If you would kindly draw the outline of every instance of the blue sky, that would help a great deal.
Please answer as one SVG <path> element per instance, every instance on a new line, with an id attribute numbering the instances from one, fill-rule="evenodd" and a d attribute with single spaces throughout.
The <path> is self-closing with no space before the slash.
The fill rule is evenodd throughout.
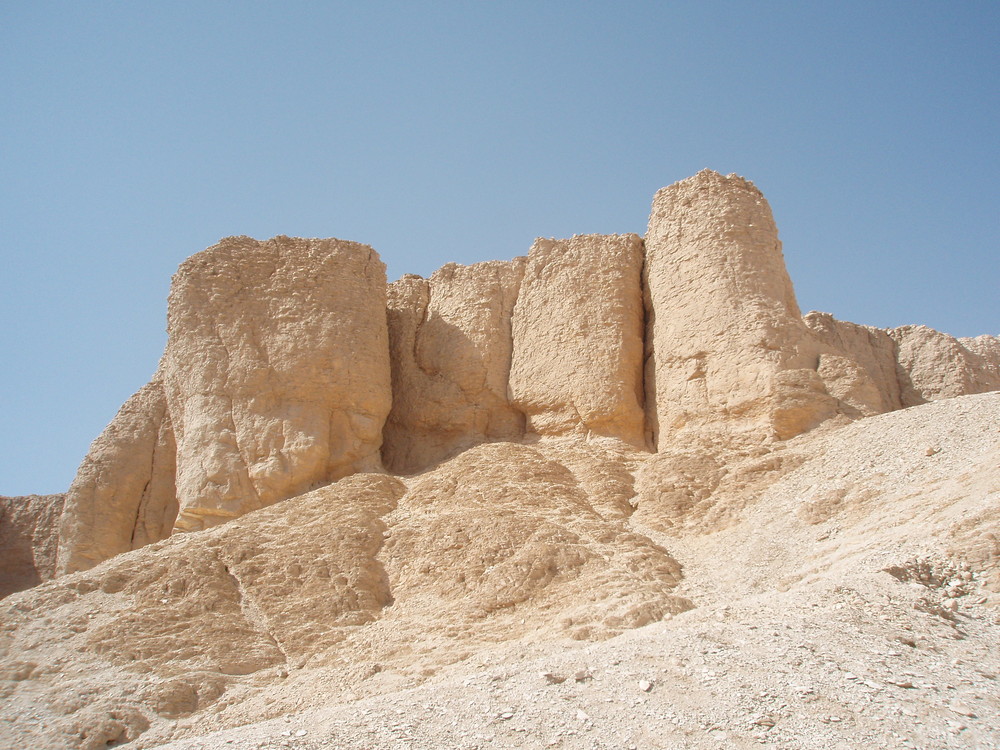
<path id="1" fill-rule="evenodd" d="M 999 334 L 1000 4 L 993 2 L 663 2 L 400 3 L 36 2 L 0 5 L 0 231 L 3 259 L 0 338 L 3 352 L 0 495 L 64 491 L 88 447 L 126 398 L 148 380 L 162 351 L 169 277 L 184 258 L 230 234 L 332 236 L 364 242 L 378 249 L 393 279 L 408 271 L 426 275 L 447 261 L 468 262 L 525 254 L 533 237 L 644 231 L 654 190 L 706 167 L 747 176 L 763 190 L 774 210 L 801 307 L 880 327 L 920 322 L 956 335 Z"/>

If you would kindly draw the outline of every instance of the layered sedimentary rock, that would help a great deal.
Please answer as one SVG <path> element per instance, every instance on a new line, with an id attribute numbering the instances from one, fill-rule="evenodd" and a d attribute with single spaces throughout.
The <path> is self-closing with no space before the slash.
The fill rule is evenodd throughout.
<path id="1" fill-rule="evenodd" d="M 897 344 L 898 373 L 901 387 L 902 405 L 908 407 L 940 399 L 1000 389 L 1000 345 L 995 337 L 987 336 L 961 340 L 921 325 L 895 328 L 888 332 Z"/>
<path id="2" fill-rule="evenodd" d="M 646 383 L 647 413 L 656 442 L 681 429 L 720 425 L 729 433 L 748 432 L 785 439 L 810 428 L 835 412 L 837 402 L 827 394 L 816 369 L 820 346 L 802 321 L 786 269 L 770 208 L 759 190 L 746 180 L 705 170 L 695 176 L 658 191 L 654 199 L 646 241 L 645 277 L 650 321 L 646 333 L 647 350 Z"/>
<path id="3" fill-rule="evenodd" d="M 589 433 L 620 438 L 636 446 L 645 445 L 642 378 L 644 313 L 642 301 L 643 245 L 637 235 L 584 235 L 565 240 L 538 239 L 530 250 L 513 317 L 513 355 L 510 379 L 511 400 L 527 417 L 529 431 L 539 434 Z"/>
<path id="4" fill-rule="evenodd" d="M 175 442 L 161 379 L 158 372 L 151 382 L 142 388 L 125 403 L 105 430 L 93 443 L 67 493 L 59 534 L 58 572 L 62 574 L 87 569 L 113 556 L 165 538 L 171 533 L 177 512 L 175 485 Z"/>
<path id="5" fill-rule="evenodd" d="M 524 416 L 508 402 L 508 382 L 512 351 L 511 317 L 524 269 L 524 258 L 508 262 L 492 261 L 467 266 L 447 264 L 426 280 L 410 274 L 389 285 L 387 309 L 392 370 L 393 403 L 384 431 L 383 458 L 388 469 L 407 474 L 426 468 L 459 450 L 489 439 L 519 440 L 524 434 Z"/>
<path id="6" fill-rule="evenodd" d="M 15 497 L 0 496 L 0 598 L 15 592 L 30 588 L 54 577 L 56 570 L 56 560 L 58 536 L 58 524 L 64 501 L 64 494 L 43 496 L 36 495 Z"/>
<path id="7" fill-rule="evenodd" d="M 391 401 L 385 298 L 385 267 L 368 246 L 337 240 L 310 240 L 279 237 L 266 241 L 232 237 L 184 262 L 175 276 L 169 297 L 168 340 L 163 367 L 165 391 L 177 442 L 177 530 L 194 530 L 213 525 L 355 472 L 378 468 L 382 429 Z"/>
<path id="8" fill-rule="evenodd" d="M 829 393 L 838 399 L 848 416 L 869 416 L 902 408 L 897 369 L 895 341 L 885 330 L 837 320 L 827 313 L 811 312 L 803 318 L 810 329 L 829 349 L 820 354 L 818 371 Z"/>

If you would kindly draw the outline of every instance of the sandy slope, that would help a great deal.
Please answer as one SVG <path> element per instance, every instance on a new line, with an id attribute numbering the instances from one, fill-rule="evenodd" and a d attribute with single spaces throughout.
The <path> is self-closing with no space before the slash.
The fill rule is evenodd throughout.
<path id="1" fill-rule="evenodd" d="M 619 600 L 619 565 L 648 564 L 657 548 L 681 564 L 684 574 L 669 601 L 687 599 L 695 608 L 598 642 L 568 638 L 580 632 L 546 623 L 571 604 L 587 611 L 586 575 L 556 582 L 542 597 L 565 597 L 539 606 L 531 596 L 482 624 L 490 636 L 477 639 L 474 626 L 454 637 L 431 631 L 452 621 L 415 596 L 411 621 L 398 623 L 415 647 L 410 655 L 398 651 L 376 670 L 325 663 L 270 667 L 254 675 L 227 677 L 223 697 L 193 714 L 157 719 L 136 747 L 178 737 L 170 748 L 593 747 L 623 748 L 724 747 L 1000 747 L 1000 577 L 1000 393 L 941 401 L 805 435 L 784 445 L 770 471 L 727 484 L 690 511 L 699 515 L 668 534 L 642 525 L 643 513 L 614 520 L 614 494 L 627 495 L 629 470 L 648 459 L 625 452 L 607 464 L 618 468 L 601 475 L 598 447 L 590 463 L 577 456 L 569 502 L 587 498 L 593 515 L 656 544 L 605 568 L 589 561 L 605 596 L 590 603 L 589 616 Z M 3 746 L 57 746 L 52 728 L 64 721 L 33 692 L 52 674 L 94 669 L 101 682 L 77 682 L 113 697 L 166 681 L 163 674 L 103 663 L 91 653 L 51 652 L 43 622 L 33 631 L 12 619 L 40 594 L 27 592 L 11 597 L 4 625 L 8 670 L 14 655 L 9 648 L 29 645 L 48 660 L 27 679 L 6 683 Z M 255 721 L 270 701 L 278 718 L 206 735 L 214 726 Z M 536 450 L 571 466 L 566 444 L 553 444 Z M 558 502 L 540 513 L 551 519 L 564 515 Z M 547 472 L 556 470 L 539 457 L 533 476 Z M 119 559 L 139 561 L 142 550 Z"/>

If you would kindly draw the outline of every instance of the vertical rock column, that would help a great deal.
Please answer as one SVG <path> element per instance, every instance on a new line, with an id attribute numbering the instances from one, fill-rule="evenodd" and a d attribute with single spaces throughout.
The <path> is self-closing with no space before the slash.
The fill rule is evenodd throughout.
<path id="1" fill-rule="evenodd" d="M 646 242 L 645 279 L 649 310 L 646 375 L 647 411 L 655 442 L 679 430 L 711 425 L 723 431 L 786 439 L 809 428 L 833 413 L 837 404 L 825 391 L 816 371 L 819 347 L 802 322 L 769 206 L 758 189 L 738 176 L 705 171 L 660 190 L 654 198 Z"/>
<path id="2" fill-rule="evenodd" d="M 394 402 L 384 432 L 383 460 L 391 471 L 406 474 L 425 469 L 459 450 L 487 440 L 519 440 L 524 434 L 524 416 L 510 405 L 507 392 L 512 350 L 511 317 L 523 273 L 524 258 L 510 262 L 492 261 L 466 266 L 447 263 L 427 280 L 410 274 L 389 285 L 388 312 Z"/>
<path id="3" fill-rule="evenodd" d="M 619 438 L 639 447 L 645 447 L 642 375 L 644 317 L 641 280 L 643 261 L 642 239 L 635 235 L 586 235 L 564 240 L 538 239 L 531 249 L 513 316 L 513 356 L 509 387 L 513 403 L 527 415 L 529 431 L 541 434 L 589 433 Z"/>
<path id="4" fill-rule="evenodd" d="M 174 279 L 169 298 L 167 348 L 164 361 L 165 390 L 177 441 L 177 530 L 200 530 L 358 471 L 378 468 L 382 429 L 391 401 L 385 302 L 385 268 L 372 248 L 352 242 L 279 237 L 266 241 L 231 237 L 183 262 Z"/>

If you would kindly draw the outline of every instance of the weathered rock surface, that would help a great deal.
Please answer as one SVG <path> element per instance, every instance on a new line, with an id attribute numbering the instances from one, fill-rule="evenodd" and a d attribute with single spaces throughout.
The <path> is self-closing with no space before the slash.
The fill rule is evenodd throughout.
<path id="1" fill-rule="evenodd" d="M 65 508 L 60 524 L 57 571 L 61 574 L 87 569 L 113 556 L 170 536 L 177 512 L 175 485 L 175 442 L 161 379 L 158 372 L 151 382 L 142 388 L 125 403 L 105 430 L 93 443 L 66 495 Z"/>
<path id="2" fill-rule="evenodd" d="M 680 567 L 664 548 L 628 528 L 622 516 L 606 520 L 597 509 L 604 500 L 592 492 L 605 485 L 593 472 L 599 460 L 615 463 L 622 449 L 592 445 L 578 463 L 591 467 L 580 477 L 540 446 L 495 443 L 477 446 L 410 481 L 374 474 L 358 474 L 200 533 L 176 535 L 88 571 L 62 577 L 5 601 L 0 613 L 0 696 L 14 725 L 0 726 L 0 745 L 95 748 L 140 737 L 143 745 L 239 722 L 249 713 L 265 719 L 335 695 L 381 693 L 403 679 L 424 680 L 437 670 L 515 638 L 602 639 L 689 609 L 692 603 L 671 593 L 681 579 Z M 322 673 L 325 687 L 293 695 L 286 688 Z M 70 652 L 78 669 L 62 670 L 60 659 Z M 46 715 L 46 723 L 19 720 L 30 713 Z M 560 443 L 555 454 L 572 450 Z"/>
<path id="3" fill-rule="evenodd" d="M 58 539 L 58 523 L 63 506 L 64 494 L 43 496 L 36 495 L 15 497 L 0 496 L 0 598 L 35 586 L 54 577 L 56 570 L 56 559 Z"/>
<path id="4" fill-rule="evenodd" d="M 949 335 L 923 326 L 903 326 L 887 332 L 897 343 L 898 376 L 900 381 L 902 405 L 907 407 L 945 398 L 986 392 L 1000 389 L 1000 345 L 995 337 L 985 336 L 960 341 Z"/>
<path id="5" fill-rule="evenodd" d="M 175 528 L 188 531 L 207 527 L 355 472 L 378 468 L 383 424 L 390 408 L 391 396 L 385 304 L 385 267 L 368 246 L 337 240 L 310 240 L 279 237 L 266 241 L 232 237 L 184 262 L 175 276 L 169 298 L 168 341 L 163 367 L 164 387 L 177 441 L 177 495 L 180 507 Z"/>
<path id="6" fill-rule="evenodd" d="M 637 446 L 645 446 L 642 375 L 644 314 L 642 296 L 643 245 L 637 235 L 584 235 L 565 240 L 538 239 L 531 248 L 513 315 L 513 355 L 510 378 L 511 401 L 527 416 L 529 431 L 546 436 L 578 432 L 617 437 Z"/>
<path id="7" fill-rule="evenodd" d="M 827 313 L 810 312 L 803 318 L 808 327 L 829 349 L 820 354 L 818 371 L 829 393 L 839 400 L 850 417 L 869 416 L 899 409 L 902 405 L 897 369 L 895 341 L 885 330 L 837 320 Z"/>
<path id="8" fill-rule="evenodd" d="M 802 321 L 786 269 L 771 212 L 759 190 L 744 179 L 704 170 L 695 176 L 658 191 L 654 199 L 646 241 L 645 278 L 648 302 L 646 386 L 647 412 L 656 446 L 662 446 L 680 430 L 717 427 L 732 435 L 743 433 L 786 439 L 811 428 L 836 412 L 836 401 L 827 394 L 816 370 L 820 346 Z"/>
<path id="9" fill-rule="evenodd" d="M 393 404 L 384 431 L 383 458 L 388 469 L 405 474 L 425 469 L 461 449 L 490 439 L 519 440 L 524 434 L 524 416 L 508 402 L 508 386 L 512 350 L 511 317 L 523 273 L 524 259 L 508 262 L 492 261 L 466 266 L 447 264 L 428 279 L 408 275 L 389 285 L 387 309 L 392 370 Z"/>

